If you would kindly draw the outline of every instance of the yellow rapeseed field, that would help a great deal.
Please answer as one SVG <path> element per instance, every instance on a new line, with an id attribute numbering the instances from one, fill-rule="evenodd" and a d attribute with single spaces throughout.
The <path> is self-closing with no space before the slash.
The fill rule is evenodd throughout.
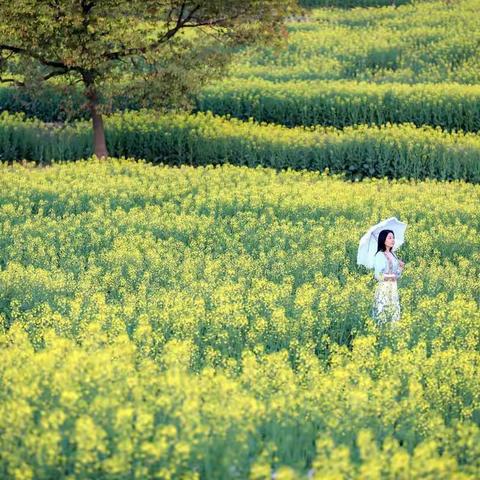
<path id="1" fill-rule="evenodd" d="M 473 480 L 480 478 L 480 185 L 455 182 L 371 179 L 350 183 L 328 173 L 234 166 L 164 167 L 122 158 L 101 162 L 96 158 L 42 168 L 17 164 L 0 167 L 0 479 L 271 479 L 447 479 Z M 402 317 L 398 325 L 379 328 L 370 317 L 375 282 L 371 272 L 355 264 L 358 241 L 369 226 L 392 215 L 408 223 L 407 237 L 398 254 L 407 263 L 399 283 Z"/>

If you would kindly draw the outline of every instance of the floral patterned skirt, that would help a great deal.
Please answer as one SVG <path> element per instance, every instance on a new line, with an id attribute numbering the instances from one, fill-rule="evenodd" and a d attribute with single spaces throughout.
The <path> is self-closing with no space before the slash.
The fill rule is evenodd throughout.
<path id="1" fill-rule="evenodd" d="M 396 281 L 393 282 L 389 281 L 379 281 L 375 290 L 373 307 L 372 310 L 372 316 L 375 322 L 380 326 L 390 322 L 396 322 L 400 320 L 400 312 L 401 314 L 398 290 Z"/>

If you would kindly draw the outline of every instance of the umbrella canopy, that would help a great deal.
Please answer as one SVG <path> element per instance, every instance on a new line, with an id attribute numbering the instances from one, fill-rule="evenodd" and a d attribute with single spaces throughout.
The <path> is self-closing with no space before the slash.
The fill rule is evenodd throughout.
<path id="1" fill-rule="evenodd" d="M 394 231 L 395 243 L 392 249 L 394 251 L 398 249 L 404 242 L 405 231 L 407 226 L 407 224 L 398 220 L 396 217 L 391 217 L 371 227 L 361 238 L 357 255 L 357 265 L 363 265 L 370 269 L 374 267 L 374 257 L 377 250 L 379 233 L 384 229 L 388 229 Z"/>

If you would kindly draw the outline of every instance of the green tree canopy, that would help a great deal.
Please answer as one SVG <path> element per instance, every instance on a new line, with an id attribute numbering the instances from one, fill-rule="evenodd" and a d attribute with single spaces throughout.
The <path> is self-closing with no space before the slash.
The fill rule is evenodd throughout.
<path id="1" fill-rule="evenodd" d="M 189 96 L 208 80 L 223 75 L 233 53 L 240 47 L 254 43 L 275 42 L 285 36 L 284 19 L 297 11 L 296 0 L 30 0 L 16 0 L 12 2 L 0 2 L 0 81 L 10 83 L 16 87 L 42 88 L 56 86 L 63 88 L 66 96 L 81 83 L 85 93 L 85 106 L 91 113 L 94 135 L 94 152 L 99 157 L 108 157 L 102 117 L 109 109 L 109 100 L 116 94 L 138 99 L 140 103 L 158 108 L 187 105 Z"/>

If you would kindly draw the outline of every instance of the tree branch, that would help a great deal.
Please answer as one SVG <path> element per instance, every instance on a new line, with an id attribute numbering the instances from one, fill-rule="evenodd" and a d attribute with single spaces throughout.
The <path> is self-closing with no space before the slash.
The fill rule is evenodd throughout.
<path id="1" fill-rule="evenodd" d="M 42 81 L 45 81 L 56 76 L 64 75 L 64 74 L 68 73 L 69 70 L 67 69 L 61 69 L 63 70 L 53 71 L 46 75 L 42 78 Z"/>
<path id="2" fill-rule="evenodd" d="M 53 67 L 66 69 L 75 71 L 76 67 L 69 67 L 62 62 L 58 61 L 50 61 L 43 58 L 37 54 L 28 50 L 24 48 L 12 46 L 10 45 L 0 44 L 0 51 L 5 50 L 22 55 L 26 55 L 36 59 L 45 66 L 49 66 Z"/>
<path id="3" fill-rule="evenodd" d="M 186 4 L 185 0 L 182 4 L 179 15 L 178 16 L 177 22 L 177 26 L 179 25 L 183 16 L 184 11 Z"/>
<path id="4" fill-rule="evenodd" d="M 25 86 L 25 83 L 17 80 L 16 79 L 4 78 L 0 77 L 0 83 L 11 83 L 17 86 Z"/>
<path id="5" fill-rule="evenodd" d="M 212 37 L 213 38 L 221 44 L 223 44 L 225 47 L 227 44 L 223 38 L 219 35 L 214 34 L 218 31 L 214 28 L 212 28 L 213 32 L 202 28 L 199 28 L 200 31 L 205 34 Z"/>
<path id="6" fill-rule="evenodd" d="M 49 73 L 41 78 L 41 81 L 47 81 L 48 79 L 68 73 L 68 69 L 63 69 L 61 70 L 53 71 Z M 26 86 L 25 82 L 10 78 L 4 78 L 0 77 L 0 83 L 11 83 L 17 86 L 22 86 L 22 87 Z"/>
<path id="7" fill-rule="evenodd" d="M 185 7 L 185 2 L 183 2 L 175 25 L 174 27 L 166 31 L 158 40 L 143 48 L 133 48 L 115 52 L 107 53 L 104 57 L 111 60 L 126 56 L 141 54 L 143 54 L 156 48 L 171 38 L 181 29 L 185 26 L 197 26 L 193 24 L 189 25 L 187 23 L 201 7 L 201 5 L 196 5 L 183 20 L 182 18 Z"/>

